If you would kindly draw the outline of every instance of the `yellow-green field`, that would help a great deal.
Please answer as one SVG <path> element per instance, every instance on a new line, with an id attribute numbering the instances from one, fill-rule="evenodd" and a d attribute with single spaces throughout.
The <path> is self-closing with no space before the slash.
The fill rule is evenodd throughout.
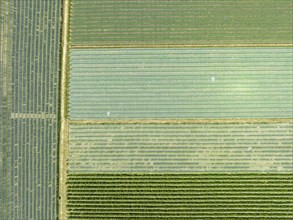
<path id="1" fill-rule="evenodd" d="M 124 0 L 72 0 L 71 27 L 71 44 L 74 46 L 135 46 L 143 45 L 148 47 L 152 47 L 160 45 L 213 45 L 262 44 L 292 44 L 292 0 L 242 0 L 238 1 L 224 0 L 210 0 L 206 1 L 200 0 L 140 0 L 136 1 Z"/>

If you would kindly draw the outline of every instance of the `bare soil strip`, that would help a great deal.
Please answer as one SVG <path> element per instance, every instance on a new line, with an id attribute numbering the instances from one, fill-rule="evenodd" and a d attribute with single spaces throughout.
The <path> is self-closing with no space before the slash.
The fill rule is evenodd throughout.
<path id="1" fill-rule="evenodd" d="M 59 219 L 67 219 L 66 210 L 66 193 L 67 165 L 67 146 L 68 124 L 66 118 L 66 90 L 67 76 L 66 78 L 67 70 L 67 57 L 68 49 L 69 41 L 68 43 L 69 21 L 69 0 L 63 0 L 63 14 L 62 37 L 62 56 L 61 79 L 61 103 L 60 122 L 61 120 L 60 129 L 60 134 L 59 157 Z"/>

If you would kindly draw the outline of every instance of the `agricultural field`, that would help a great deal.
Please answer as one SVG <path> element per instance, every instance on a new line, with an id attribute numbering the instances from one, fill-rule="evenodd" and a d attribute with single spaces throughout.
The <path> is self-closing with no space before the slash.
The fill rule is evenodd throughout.
<path id="1" fill-rule="evenodd" d="M 293 159 L 292 144 L 293 123 L 276 123 L 230 124 L 232 123 L 222 124 L 193 123 L 185 124 L 118 124 L 71 124 L 69 130 L 69 139 L 68 172 L 73 173 L 118 172 L 205 172 L 281 172 L 289 172 L 293 170 L 292 157 Z"/>
<path id="2" fill-rule="evenodd" d="M 50 0 L 46 1 L 40 0 L 15 0 L 9 1 L 1 0 L 1 25 L 1 44 L 6 48 L 1 53 L 1 83 L 5 86 L 1 88 L 1 124 L 1 143 L 2 163 L 1 170 L 3 174 L 1 180 L 1 219 L 57 219 L 58 179 L 58 130 L 59 106 L 60 48 L 61 0 Z"/>
<path id="3" fill-rule="evenodd" d="M 293 93 L 292 63 L 293 59 L 292 48 L 285 48 L 276 47 L 272 48 L 192 48 L 177 49 L 171 48 L 150 49 L 146 48 L 114 49 L 70 49 L 70 80 L 69 117 L 74 120 L 91 119 L 101 119 L 178 118 L 288 118 L 292 117 Z"/>
<path id="4" fill-rule="evenodd" d="M 245 174 L 241 173 L 229 174 L 213 174 L 209 173 L 195 174 L 176 174 L 172 173 L 158 174 L 152 174 L 146 173 L 142 174 L 116 173 L 95 174 L 83 173 L 77 174 L 69 174 L 68 181 L 68 210 L 70 219 L 102 219 L 106 218 L 119 219 L 234 219 L 293 219 L 293 178 L 291 174 L 269 173 L 271 174 Z"/>
<path id="5" fill-rule="evenodd" d="M 293 219 L 293 65 L 293 0 L 287 0 L 114 0 L 0 0 L 0 156 L 0 219 L 112 219 L 257 219 Z"/>
<path id="6" fill-rule="evenodd" d="M 234 219 L 289 219 L 293 218 L 292 151 L 293 120 L 292 37 L 293 29 L 292 1 L 256 0 L 231 1 L 209 0 L 205 1 L 185 0 L 181 1 L 127 0 L 106 0 L 96 1 L 70 0 L 68 10 L 68 32 L 67 71 L 64 97 L 66 112 L 63 118 L 63 134 L 64 152 L 61 156 L 66 171 L 62 176 L 67 180 L 62 189 L 62 212 L 60 216 L 71 219 L 132 219 Z"/>
<path id="7" fill-rule="evenodd" d="M 145 45 L 149 47 L 156 47 L 162 45 L 190 45 L 213 45 L 258 44 L 292 44 L 292 0 L 243 0 L 239 1 L 223 0 L 210 0 L 206 1 L 190 0 L 137 0 L 139 1 L 123 0 L 71 0 L 72 4 L 71 11 L 71 45 L 84 47 L 93 46 L 134 46 Z"/>

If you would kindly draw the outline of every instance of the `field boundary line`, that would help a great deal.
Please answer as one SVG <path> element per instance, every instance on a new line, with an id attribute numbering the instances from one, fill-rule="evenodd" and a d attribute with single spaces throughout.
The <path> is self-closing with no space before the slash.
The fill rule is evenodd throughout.
<path id="1" fill-rule="evenodd" d="M 87 120 L 69 120 L 69 124 L 81 124 L 79 125 L 86 124 L 235 124 L 233 123 L 240 124 L 262 123 L 293 123 L 293 118 L 271 118 L 265 119 L 257 118 L 255 119 L 124 119 L 126 120 L 118 119 L 119 120 L 115 119 Z"/>
<path id="2" fill-rule="evenodd" d="M 171 45 L 166 44 L 158 45 L 150 45 L 152 44 L 147 45 L 143 44 L 129 45 L 125 44 L 125 45 L 120 44 L 118 45 L 91 45 L 93 46 L 87 45 L 89 46 L 83 45 L 70 45 L 70 49 L 88 49 L 109 48 L 223 48 L 228 47 L 226 48 L 241 47 L 289 47 L 293 47 L 293 44 L 215 44 L 207 45 L 209 44 L 203 45 L 205 44 L 201 45 L 200 44 L 196 45 L 190 44 L 191 45 L 185 44 L 181 44 L 183 45 L 177 44 Z"/>
<path id="3" fill-rule="evenodd" d="M 66 106 L 67 76 L 67 61 L 68 55 L 67 55 L 69 47 L 68 37 L 69 31 L 69 0 L 63 0 L 62 21 L 62 47 L 61 82 L 60 91 L 61 89 L 60 104 L 61 104 L 60 109 L 60 131 L 59 136 L 60 134 L 59 145 L 59 192 L 58 213 L 59 219 L 63 220 L 68 219 L 66 207 L 67 203 L 67 189 L 66 185 L 67 177 L 67 151 L 68 123 L 66 119 Z"/>

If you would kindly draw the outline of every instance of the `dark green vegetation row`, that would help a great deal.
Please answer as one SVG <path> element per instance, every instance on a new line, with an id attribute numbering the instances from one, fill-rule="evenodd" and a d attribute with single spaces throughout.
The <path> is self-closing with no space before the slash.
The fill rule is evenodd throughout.
<path id="1" fill-rule="evenodd" d="M 3 164 L 1 168 L 1 207 L 2 211 L 0 219 L 57 219 L 57 196 L 58 188 L 57 184 L 58 144 L 59 69 L 60 43 L 61 0 L 4 0 L 0 2 L 1 6 L 1 66 L 0 70 L 1 78 L 1 135 L 0 139 L 1 151 L 1 157 Z"/>
<path id="2" fill-rule="evenodd" d="M 70 80 L 69 115 L 71 119 L 100 119 L 163 118 L 292 118 L 293 92 L 292 83 L 293 59 L 292 48 L 283 48 L 279 47 L 269 48 L 212 48 L 154 49 L 72 49 L 70 55 L 70 63 L 71 67 Z"/>
<path id="3" fill-rule="evenodd" d="M 232 44 L 292 44 L 292 0 L 240 0 L 242 1 L 214 0 L 201 1 L 193 0 L 140 0 L 136 1 L 114 0 L 72 0 L 71 29 L 71 45 L 94 46 L 116 45 L 120 46 L 148 45 L 209 45 Z"/>
<path id="4" fill-rule="evenodd" d="M 68 183 L 68 213 L 70 219 L 94 219 L 101 218 L 126 219 L 130 218 L 169 219 L 209 219 L 213 218 L 222 219 L 253 219 L 257 218 L 266 219 L 293 219 L 293 178 L 292 174 L 214 174 L 207 173 L 203 174 L 117 174 L 89 174 L 81 173 L 79 174 L 69 174 Z"/>

